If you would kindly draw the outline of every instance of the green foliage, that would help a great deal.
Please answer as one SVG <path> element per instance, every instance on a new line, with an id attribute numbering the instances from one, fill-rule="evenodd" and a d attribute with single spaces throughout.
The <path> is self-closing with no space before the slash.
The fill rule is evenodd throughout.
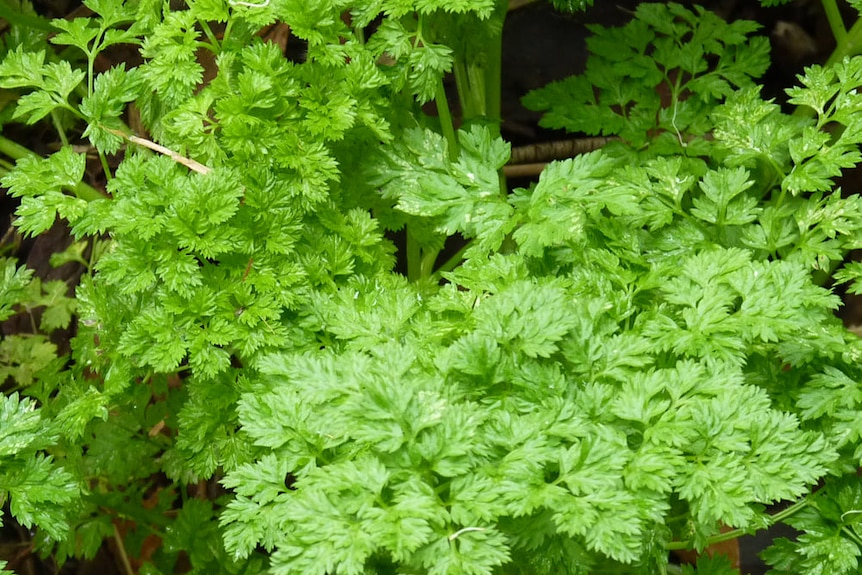
<path id="1" fill-rule="evenodd" d="M 683 566 L 682 573 L 685 575 L 717 575 L 728 575 L 739 572 L 732 567 L 730 560 L 725 556 L 719 554 L 714 556 L 702 556 L 697 558 L 696 568 L 689 565 Z"/>
<path id="2" fill-rule="evenodd" d="M 9 501 L 10 511 L 20 523 L 27 527 L 38 526 L 55 539 L 63 538 L 66 527 L 65 505 L 73 500 L 78 492 L 78 486 L 73 475 L 44 454 L 44 450 L 53 444 L 59 432 L 53 423 L 44 419 L 41 412 L 30 399 L 20 399 L 17 393 L 0 397 L 0 471 L 0 500 Z"/>
<path id="3" fill-rule="evenodd" d="M 622 28 L 605 29 L 599 26 L 590 27 L 595 34 L 586 41 L 591 54 L 584 76 L 574 76 L 532 92 L 523 99 L 526 107 L 546 112 L 540 125 L 593 135 L 618 135 L 636 148 L 644 145 L 656 129 L 678 136 L 680 146 L 695 146 L 699 143 L 683 140 L 682 133 L 702 138 L 710 128 L 702 123 L 716 103 L 736 89 L 752 85 L 752 78 L 762 75 L 769 63 L 769 43 L 764 37 L 746 38 L 759 26 L 746 20 L 728 23 L 698 6 L 694 13 L 676 3 L 639 5 L 631 22 Z"/>
<path id="4" fill-rule="evenodd" d="M 132 524 L 123 547 L 134 556 L 151 533 L 163 543 L 141 571 L 171 573 L 187 559 L 194 573 L 439 574 L 665 573 L 670 549 L 703 548 L 723 536 L 721 526 L 752 532 L 771 524 L 766 505 L 795 500 L 788 522 L 806 533 L 796 543 L 781 541 L 765 555 L 779 573 L 851 573 L 858 569 L 859 478 L 853 472 L 862 462 L 862 343 L 833 316 L 840 303 L 825 278 L 862 292 L 862 268 L 843 259 L 862 244 L 862 200 L 835 189 L 834 179 L 859 162 L 862 58 L 809 68 L 789 92 L 795 116 L 762 99 L 756 79 L 768 66 L 768 44 L 751 22 L 726 23 L 704 9 L 643 3 L 623 28 L 594 27 L 586 73 L 528 94 L 527 105 L 546 112 L 544 125 L 620 138 L 605 149 L 549 164 L 534 185 L 509 191 L 500 172 L 511 156 L 488 103 L 503 4 L 490 1 L 323 0 L 252 3 L 199 0 L 173 11 L 168 3 L 91 0 L 92 17 L 58 21 L 51 42 L 84 56 L 84 71 L 42 41 L 14 45 L 0 64 L 0 87 L 23 91 L 13 116 L 27 122 L 77 120 L 107 168 L 107 196 L 88 200 L 77 197 L 87 158 L 68 144 L 46 158 L 24 157 L 1 181 L 20 202 L 15 225 L 32 236 L 65 219 L 77 241 L 51 260 L 87 268 L 71 299 L 65 283 L 40 280 L 8 259 L 1 262 L 0 319 L 29 316 L 32 329 L 0 342 L 0 494 L 19 523 L 40 527 L 39 549 L 58 558 L 92 557 L 119 518 Z M 309 44 L 306 59 L 292 63 L 256 32 L 279 20 Z M 455 131 L 441 79 L 452 69 L 474 114 Z M 95 72 L 95 58 L 115 44 L 138 45 L 142 64 Z M 682 573 L 726 575 L 733 572 L 725 559 L 703 557 Z M 152 142 L 130 132 L 126 110 L 133 103 Z M 60 356 L 51 332 L 74 330 L 69 354 Z M 448 262 L 436 261 L 447 240 L 461 248 Z M 387 233 L 402 230 L 408 246 L 400 255 Z M 420 105 L 435 99 L 440 117 L 425 116 Z M 563 2 L 571 10 L 590 2 Z"/>
<path id="5" fill-rule="evenodd" d="M 71 108 L 69 98 L 71 94 L 86 76 L 85 72 L 73 69 L 67 61 L 45 63 L 45 51 L 33 52 L 25 52 L 20 47 L 14 51 L 7 54 L 0 66 L 0 88 L 34 88 L 38 89 L 19 98 L 13 118 L 25 117 L 28 123 L 35 123 L 56 109 Z"/>
<path id="6" fill-rule="evenodd" d="M 786 522 L 803 533 L 793 542 L 785 538 L 777 538 L 774 545 L 763 553 L 763 557 L 774 569 L 770 572 L 778 575 L 794 573 L 826 573 L 846 574 L 858 572 L 862 553 L 860 545 L 860 506 L 862 502 L 862 488 L 857 480 L 846 478 L 831 483 L 819 491 L 808 501 L 808 505 Z"/>
<path id="7" fill-rule="evenodd" d="M 3 270 L 2 283 L 0 286 L 0 321 L 4 321 L 15 313 L 14 307 L 23 299 L 32 277 L 32 271 L 25 268 L 16 266 L 15 262 L 7 258 L 3 258 L 0 262 Z"/>

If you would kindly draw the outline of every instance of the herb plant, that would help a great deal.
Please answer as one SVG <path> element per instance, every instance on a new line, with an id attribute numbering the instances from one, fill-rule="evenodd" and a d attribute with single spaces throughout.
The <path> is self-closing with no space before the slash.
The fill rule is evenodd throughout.
<path id="1" fill-rule="evenodd" d="M 39 326 L 0 344 L 0 369 L 6 380 L 0 411 L 0 492 L 19 523 L 38 526 L 37 546 L 58 559 L 93 556 L 105 538 L 115 538 L 122 552 L 139 557 L 146 535 L 162 540 L 140 572 L 248 573 L 303 574 L 734 573 L 726 559 L 702 557 L 694 567 L 668 565 L 668 550 L 697 548 L 784 520 L 803 532 L 797 541 L 779 540 L 765 555 L 777 574 L 856 573 L 862 553 L 862 416 L 862 343 L 833 315 L 840 302 L 831 286 L 862 292 L 862 266 L 844 259 L 862 244 L 862 199 L 837 190 L 834 179 L 862 160 L 862 58 L 850 58 L 858 31 L 832 19 L 840 58 L 808 69 L 788 92 L 794 114 L 761 97 L 757 81 L 769 64 L 769 46 L 751 22 L 727 23 L 707 11 L 671 3 L 642 4 L 623 28 L 593 27 L 587 72 L 526 95 L 547 126 L 616 138 L 601 150 L 549 164 L 530 187 L 509 190 L 502 172 L 511 148 L 500 136 L 500 42 L 506 2 L 491 0 L 276 0 L 261 2 L 187 0 L 181 9 L 159 1 L 86 0 L 91 16 L 47 22 L 24 8 L 10 13 L 0 85 L 21 95 L 5 117 L 28 123 L 50 120 L 65 146 L 44 159 L 5 139 L 4 153 L 19 160 L 1 181 L 20 202 L 15 225 L 26 235 L 41 234 L 63 218 L 77 241 L 56 262 L 79 261 L 86 270 L 71 300 L 65 283 L 42 283 L 10 260 L 3 260 L 0 318 L 46 306 Z M 257 31 L 279 21 L 308 44 L 307 56 L 294 63 Z M 108 182 L 104 193 L 82 183 L 88 158 L 69 142 L 87 138 Z M 137 45 L 141 62 L 97 72 L 97 57 L 119 45 Z M 67 356 L 47 336 L 74 318 L 75 334 Z M 460 119 L 448 102 L 443 76 L 451 71 L 457 83 Z M 774 516 L 765 507 L 782 500 L 790 505 Z M 406 240 L 400 252 L 390 237 L 398 230 Z"/>

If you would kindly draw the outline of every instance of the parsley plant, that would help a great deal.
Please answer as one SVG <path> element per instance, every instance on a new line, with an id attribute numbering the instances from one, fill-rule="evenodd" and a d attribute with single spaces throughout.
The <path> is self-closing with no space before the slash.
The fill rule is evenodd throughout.
<path id="1" fill-rule="evenodd" d="M 12 16 L 0 68 L 0 87 L 20 95 L 7 117 L 30 124 L 50 120 L 64 145 L 45 159 L 3 140 L 3 152 L 19 161 L 1 180 L 20 204 L 15 225 L 26 235 L 45 233 L 61 217 L 78 241 L 56 260 L 79 262 L 87 269 L 71 300 L 65 283 L 42 283 L 10 260 L 2 260 L 0 318 L 45 306 L 33 335 L 7 337 L 0 346 L 0 496 L 19 523 L 39 526 L 38 547 L 59 559 L 94 556 L 104 538 L 120 539 L 122 551 L 138 555 L 145 534 L 163 542 L 147 562 L 148 573 L 171 573 L 188 559 L 193 573 L 358 574 L 734 573 L 727 560 L 704 558 L 685 569 L 669 564 L 668 550 L 708 546 L 783 520 L 804 532 L 795 542 L 780 540 L 764 555 L 779 574 L 856 573 L 861 553 L 862 343 L 835 318 L 837 283 L 862 293 L 862 265 L 843 261 L 862 244 L 862 199 L 837 190 L 834 179 L 862 160 L 862 58 L 851 57 L 859 31 L 832 20 L 839 47 L 829 64 L 809 67 L 788 92 L 794 115 L 761 97 L 757 81 L 769 64 L 769 46 L 752 22 L 727 23 L 702 8 L 644 2 L 622 28 L 592 27 L 586 72 L 527 94 L 525 101 L 549 127 L 616 138 L 603 149 L 549 164 L 534 185 L 509 191 L 501 174 L 511 148 L 500 136 L 500 40 L 507 2 L 491 0 L 187 0 L 182 7 L 154 0 L 86 0 L 91 16 L 47 22 L 25 9 Z M 292 62 L 258 31 L 282 22 L 309 47 L 304 61 Z M 103 192 L 82 184 L 88 156 L 68 142 L 87 138 L 108 182 Z M 119 45 L 137 47 L 141 62 L 97 71 L 98 56 Z M 71 324 L 77 326 L 69 355 L 59 355 L 49 332 Z M 462 118 L 455 120 L 442 81 L 449 71 L 455 76 Z M 407 242 L 402 254 L 387 234 L 402 230 Z M 118 521 L 131 520 L 141 533 L 119 534 Z M 558 8 L 580 9 L 589 2 L 557 1 Z M 457 239 L 460 249 L 447 260 L 440 254 Z M 775 516 L 765 510 L 776 501 L 790 504 Z"/>

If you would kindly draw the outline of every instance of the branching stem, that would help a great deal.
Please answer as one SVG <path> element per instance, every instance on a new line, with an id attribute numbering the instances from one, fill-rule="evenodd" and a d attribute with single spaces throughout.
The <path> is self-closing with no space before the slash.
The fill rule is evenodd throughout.
<path id="1" fill-rule="evenodd" d="M 828 66 L 841 61 L 846 57 L 850 57 L 859 54 L 862 50 L 862 18 L 859 18 L 851 27 L 844 37 L 843 42 L 838 42 L 836 47 L 825 64 Z M 823 0 L 824 8 L 831 2 L 834 4 L 834 0 Z"/>
<path id="2" fill-rule="evenodd" d="M 847 41 L 847 32 L 837 4 L 835 0 L 822 0 L 822 4 L 830 26 L 831 30 L 836 41 L 837 46 L 840 46 Z"/>
<path id="3" fill-rule="evenodd" d="M 780 522 L 798 512 L 810 503 L 807 497 L 771 516 L 770 521 L 773 524 Z M 708 538 L 706 544 L 710 545 L 734 539 L 751 532 L 751 530 L 739 528 L 724 532 Z M 669 550 L 678 550 L 691 548 L 692 540 L 686 540 L 684 541 L 673 541 L 664 546 Z"/>
<path id="4" fill-rule="evenodd" d="M 204 44 L 209 47 L 214 54 L 220 54 L 221 48 L 219 41 L 206 21 L 198 19 L 198 21 L 204 33 L 207 37 L 209 41 L 209 44 Z"/>

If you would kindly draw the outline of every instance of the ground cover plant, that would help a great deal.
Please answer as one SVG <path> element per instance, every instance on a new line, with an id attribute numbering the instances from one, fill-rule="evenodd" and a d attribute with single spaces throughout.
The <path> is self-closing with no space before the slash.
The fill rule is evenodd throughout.
<path id="1" fill-rule="evenodd" d="M 792 114 L 761 95 L 758 80 L 769 64 L 768 42 L 749 21 L 726 22 L 700 7 L 643 2 L 623 28 L 593 28 L 585 73 L 532 92 L 524 100 L 549 126 L 611 139 L 602 149 L 548 164 L 531 186 L 510 190 L 502 173 L 511 148 L 500 136 L 500 36 L 507 3 L 493 0 L 188 0 L 184 2 L 87 0 L 90 16 L 46 21 L 25 5 L 0 4 L 11 29 L 3 38 L 0 86 L 8 92 L 3 121 L 53 126 L 64 146 L 44 158 L 4 137 L 0 151 L 18 162 L 6 165 L 2 183 L 20 202 L 15 226 L 26 235 L 42 234 L 62 218 L 77 240 L 53 262 L 76 262 L 85 270 L 71 298 L 63 281 L 43 281 L 10 257 L 1 261 L 0 318 L 23 317 L 32 327 L 0 343 L 0 496 L 13 520 L 34 531 L 37 552 L 56 561 L 92 557 L 109 538 L 129 573 L 424 574 L 735 573 L 726 558 L 704 556 L 691 566 L 669 565 L 669 550 L 699 548 L 783 521 L 802 532 L 796 541 L 780 539 L 763 555 L 778 574 L 857 573 L 862 552 L 862 416 L 862 344 L 836 317 L 835 285 L 861 292 L 862 265 L 844 261 L 862 242 L 862 199 L 834 185 L 842 170 L 862 162 L 862 59 L 853 57 L 862 25 L 845 28 L 834 0 L 824 0 L 838 47 L 828 64 L 809 67 L 788 92 Z M 294 62 L 258 31 L 280 21 L 307 44 L 307 55 Z M 131 45 L 137 58 L 98 73 L 99 54 Z M 89 156 L 104 170 L 104 191 L 82 183 Z M 457 114 L 442 80 L 449 71 L 457 81 Z M 50 336 L 64 328 L 75 333 L 66 352 Z M 582 3 L 557 1 L 559 10 L 583 10 Z"/>

